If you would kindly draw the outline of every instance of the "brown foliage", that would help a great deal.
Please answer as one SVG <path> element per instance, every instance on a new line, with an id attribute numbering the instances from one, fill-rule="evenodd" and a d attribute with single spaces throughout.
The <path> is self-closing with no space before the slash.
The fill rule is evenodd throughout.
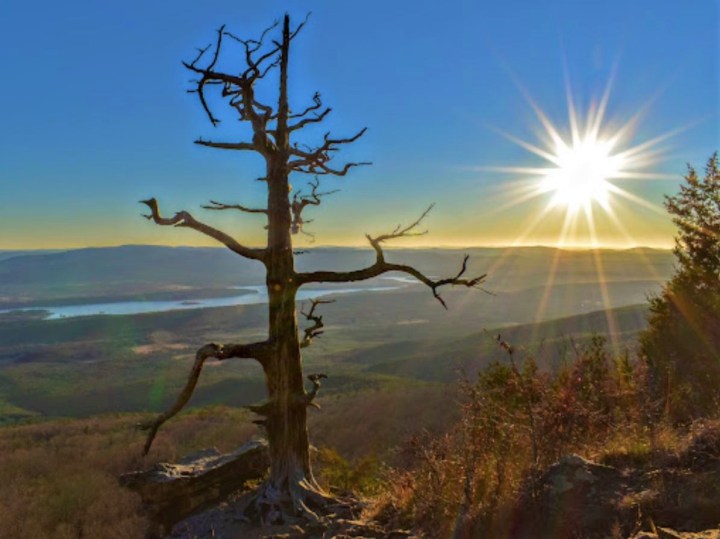
<path id="1" fill-rule="evenodd" d="M 604 340 L 596 336 L 584 350 L 579 351 L 575 361 L 553 374 L 540 372 L 532 358 L 526 358 L 519 368 L 515 363 L 514 349 L 509 346 L 503 347 L 509 356 L 510 362 L 494 364 L 480 374 L 476 381 L 463 383 L 462 390 L 464 397 L 460 421 L 443 437 L 416 437 L 406 446 L 406 452 L 415 468 L 398 479 L 394 498 L 401 500 L 394 510 L 429 537 L 504 537 L 511 534 L 517 501 L 521 492 L 529 489 L 540 470 L 565 454 L 577 451 L 597 457 L 613 438 L 649 439 L 651 433 L 645 421 L 647 414 L 643 399 L 644 373 L 624 356 L 614 360 L 606 350 Z"/>
<path id="2" fill-rule="evenodd" d="M 238 423 L 247 420 L 247 413 L 225 408 L 217 408 L 189 413 L 174 423 L 159 436 L 157 446 L 148 460 L 140 457 L 141 438 L 133 428 L 139 416 L 107 416 L 84 420 L 60 421 L 0 429 L 0 535 L 8 537 L 57 538 L 91 537 L 136 539 L 144 535 L 147 523 L 141 513 L 139 496 L 119 486 L 117 479 L 124 472 L 147 467 L 160 460 L 174 460 L 181 454 L 212 445 L 228 450 L 237 446 L 249 436 L 250 429 L 237 428 Z"/>
<path id="3" fill-rule="evenodd" d="M 148 524 L 142 514 L 139 497 L 118 485 L 117 478 L 125 472 L 147 468 L 159 461 L 174 461 L 190 453 L 213 446 L 224 452 L 236 449 L 257 432 L 246 411 L 219 406 L 193 410 L 181 415 L 160 432 L 148 457 L 140 457 L 144 435 L 133 428 L 143 417 L 133 414 L 0 427 L 0 537 L 56 538 L 85 537 L 134 539 L 142 537 Z M 375 493 L 386 475 L 380 459 L 369 455 L 389 456 L 389 449 L 417 429 L 427 428 L 439 433 L 453 406 L 447 402 L 445 388 L 429 386 L 388 391 L 363 392 L 321 400 L 324 413 L 313 414 L 314 443 L 323 448 L 316 457 L 322 480 L 328 488 L 358 491 L 365 494 Z M 417 414 L 418 402 L 429 403 L 431 411 L 421 416 Z"/>

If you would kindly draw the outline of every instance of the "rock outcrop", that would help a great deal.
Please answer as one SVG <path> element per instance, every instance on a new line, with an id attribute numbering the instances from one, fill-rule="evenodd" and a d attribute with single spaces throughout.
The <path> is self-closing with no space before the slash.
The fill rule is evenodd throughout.
<path id="1" fill-rule="evenodd" d="M 522 494 L 515 519 L 517 527 L 512 537 L 537 539 L 626 537 L 637 539 L 720 539 L 720 449 L 720 421 L 699 421 L 693 426 L 684 442 L 679 445 L 676 452 L 648 452 L 642 460 L 615 455 L 608 458 L 615 466 L 594 463 L 576 455 L 565 456 L 527 484 Z"/>
<path id="2" fill-rule="evenodd" d="M 148 471 L 134 472 L 123 475 L 120 479 L 121 484 L 130 489 L 139 493 L 149 517 L 156 526 L 154 534 L 163 534 L 168 532 L 174 524 L 191 515 L 223 501 L 233 492 L 243 488 L 246 482 L 262 478 L 268 470 L 270 460 L 266 441 L 250 441 L 232 453 L 222 454 L 216 449 L 206 450 L 189 456 L 176 463 L 159 463 Z"/>
<path id="3" fill-rule="evenodd" d="M 522 512 L 525 516 L 534 515 L 531 519 L 523 519 L 529 529 L 520 530 L 519 535 L 523 537 L 548 537 L 603 536 L 611 525 L 619 502 L 623 495 L 618 487 L 622 480 L 622 473 L 615 468 L 598 464 L 587 460 L 577 455 L 569 455 L 563 457 L 545 471 L 533 485 L 529 485 L 523 497 Z"/>

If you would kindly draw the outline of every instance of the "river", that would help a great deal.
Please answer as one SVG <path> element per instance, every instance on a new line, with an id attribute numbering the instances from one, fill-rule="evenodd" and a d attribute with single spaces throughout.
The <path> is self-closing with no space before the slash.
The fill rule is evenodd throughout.
<path id="1" fill-rule="evenodd" d="M 126 301 L 71 305 L 49 306 L 36 306 L 20 309 L 3 309 L 0 313 L 4 313 L 16 311 L 43 311 L 47 313 L 45 319 L 54 319 L 100 315 L 123 315 L 191 309 L 219 307 L 242 305 L 261 304 L 269 302 L 265 285 L 241 286 L 235 288 L 246 292 L 241 295 L 203 299 L 183 300 L 151 301 Z M 393 285 L 387 285 L 360 287 L 300 289 L 297 294 L 297 301 L 301 301 L 331 295 L 365 292 L 381 292 L 403 288 L 409 282 L 393 279 L 399 284 Z"/>

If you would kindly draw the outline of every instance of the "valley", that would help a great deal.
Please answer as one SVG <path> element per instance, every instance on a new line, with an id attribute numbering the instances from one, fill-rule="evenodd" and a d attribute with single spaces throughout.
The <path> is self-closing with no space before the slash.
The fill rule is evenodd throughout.
<path id="1" fill-rule="evenodd" d="M 258 300 L 256 266 L 219 249 L 131 246 L 38 254 L 24 254 L 0 260 L 0 293 L 5 314 L 0 313 L 0 422 L 11 423 L 46 417 L 84 417 L 105 413 L 157 411 L 169 405 L 186 378 L 196 348 L 207 342 L 242 342 L 264 336 L 267 313 Z M 323 372 L 329 376 L 321 394 L 327 397 L 410 388 L 438 387 L 472 377 L 490 361 L 508 359 L 496 342 L 497 335 L 514 344 L 519 355 L 533 355 L 544 368 L 551 369 L 572 355 L 594 333 L 605 335 L 618 353 L 628 347 L 632 353 L 634 336 L 645 327 L 646 300 L 672 272 L 671 253 L 644 249 L 621 251 L 564 251 L 545 248 L 469 249 L 472 269 L 489 272 L 482 290 L 449 290 L 442 294 L 449 307 L 446 311 L 425 288 L 403 277 L 375 279 L 363 287 L 317 287 L 302 298 L 322 297 L 336 301 L 322 306 L 326 333 L 304 352 L 305 372 Z M 190 405 L 222 404 L 239 406 L 261 401 L 265 395 L 262 373 L 254 363 L 238 361 L 209 362 Z M 465 250 L 390 250 L 387 257 L 414 264 L 433 276 L 453 272 Z M 300 269 L 360 267 L 372 260 L 371 252 L 362 249 L 321 248 L 299 257 Z M 93 312 L 100 297 L 111 308 L 131 298 L 150 313 L 49 317 L 55 305 Z M 160 311 L 157 303 L 176 302 L 183 309 Z M 242 304 L 206 307 L 230 299 Z M 157 272 L 147 265 L 150 260 L 153 268 L 172 268 L 172 272 Z M 598 267 L 602 268 L 603 282 L 598 279 Z"/>

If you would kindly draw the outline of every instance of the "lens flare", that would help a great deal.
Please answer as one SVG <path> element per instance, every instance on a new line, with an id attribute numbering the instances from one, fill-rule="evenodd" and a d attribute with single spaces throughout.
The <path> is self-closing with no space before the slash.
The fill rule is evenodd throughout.
<path id="1" fill-rule="evenodd" d="M 568 119 L 565 126 L 558 126 L 551 121 L 548 116 L 523 89 L 523 94 L 536 115 L 541 128 L 536 142 L 529 142 L 502 131 L 497 132 L 544 161 L 535 166 L 515 166 L 479 167 L 479 170 L 515 175 L 513 185 L 504 184 L 503 195 L 509 199 L 508 203 L 495 206 L 496 213 L 536 198 L 545 198 L 545 206 L 538 209 L 536 217 L 515 243 L 521 244 L 551 211 L 565 211 L 567 219 L 564 226 L 558 231 L 557 246 L 566 246 L 571 236 L 579 221 L 586 232 L 593 232 L 597 229 L 594 220 L 599 214 L 593 210 L 598 207 L 604 215 L 603 221 L 617 227 L 619 235 L 629 238 L 613 207 L 619 199 L 665 216 L 664 210 L 618 185 L 629 180 L 667 180 L 675 177 L 652 172 L 651 167 L 663 157 L 665 150 L 659 145 L 685 127 L 638 143 L 633 143 L 637 126 L 645 110 L 641 110 L 623 123 L 605 121 L 612 82 L 608 83 L 601 98 L 590 104 L 583 114 L 579 113 L 569 82 L 566 83 Z M 598 247 L 598 236 L 592 233 L 589 247 Z"/>
<path id="2" fill-rule="evenodd" d="M 616 177 L 623 167 L 623 159 L 619 156 L 612 155 L 612 146 L 610 142 L 587 137 L 570 146 L 561 142 L 555 149 L 555 155 L 557 159 L 557 168 L 551 170 L 540 180 L 539 191 L 552 193 L 551 204 L 555 206 L 564 206 L 571 212 L 587 207 L 594 202 L 606 209 L 609 207 L 610 180 Z"/>
<path id="3" fill-rule="evenodd" d="M 666 217 L 663 209 L 618 185 L 629 180 L 667 180 L 675 177 L 653 172 L 651 167 L 663 158 L 666 150 L 660 144 L 686 127 L 636 143 L 635 139 L 638 123 L 646 111 L 641 110 L 624 122 L 607 122 L 606 117 L 612 79 L 607 85 L 601 98 L 579 113 L 570 84 L 566 78 L 567 120 L 564 126 L 554 124 L 528 93 L 521 88 L 540 125 L 536 141 L 530 142 L 501 131 L 502 135 L 542 161 L 530 166 L 481 167 L 477 170 L 498 172 L 515 176 L 512 184 L 503 181 L 501 196 L 507 197 L 507 203 L 495 205 L 494 214 L 536 199 L 544 199 L 546 203 L 527 213 L 527 224 L 514 241 L 515 246 L 525 245 L 539 225 L 546 226 L 550 213 L 562 212 L 556 240 L 556 247 L 592 247 L 594 264 L 613 350 L 619 351 L 617 327 L 611 307 L 610 293 L 600 248 L 597 220 L 600 216 L 605 226 L 610 225 L 633 247 L 635 243 L 621 218 L 628 205 L 651 210 Z M 553 289 L 562 251 L 558 249 L 553 258 L 542 295 L 537 306 L 536 322 L 543 320 Z M 578 224 L 587 236 L 587 242 L 578 243 Z M 496 264 L 503 265 L 504 255 Z"/>

